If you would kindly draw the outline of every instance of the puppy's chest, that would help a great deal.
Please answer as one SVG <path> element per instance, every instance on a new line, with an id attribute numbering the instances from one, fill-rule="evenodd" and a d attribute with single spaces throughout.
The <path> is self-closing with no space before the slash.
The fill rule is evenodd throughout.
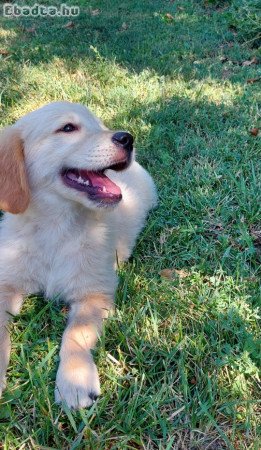
<path id="1" fill-rule="evenodd" d="M 29 258 L 32 272 L 32 279 L 38 279 L 39 284 L 38 288 L 46 293 L 47 296 L 61 295 L 70 296 L 69 292 L 76 289 L 80 291 L 88 290 L 100 283 L 100 280 L 106 279 L 107 275 L 113 268 L 113 264 L 115 255 L 113 239 L 106 227 L 96 224 L 96 226 L 80 229 L 76 227 L 68 230 L 56 229 L 49 230 L 44 228 L 37 229 L 31 239 L 31 249 Z"/>

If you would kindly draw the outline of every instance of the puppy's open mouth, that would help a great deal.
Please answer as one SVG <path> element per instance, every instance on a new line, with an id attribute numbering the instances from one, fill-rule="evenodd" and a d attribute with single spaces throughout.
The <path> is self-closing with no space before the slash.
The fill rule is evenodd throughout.
<path id="1" fill-rule="evenodd" d="M 127 168 L 130 163 L 126 160 L 104 168 L 98 171 L 91 171 L 83 169 L 71 168 L 66 168 L 62 170 L 61 175 L 63 181 L 66 186 L 86 193 L 91 200 L 104 204 L 116 204 L 121 200 L 122 196 L 120 187 L 118 186 L 107 177 L 104 172 L 109 169 L 117 171 L 121 171 Z"/>

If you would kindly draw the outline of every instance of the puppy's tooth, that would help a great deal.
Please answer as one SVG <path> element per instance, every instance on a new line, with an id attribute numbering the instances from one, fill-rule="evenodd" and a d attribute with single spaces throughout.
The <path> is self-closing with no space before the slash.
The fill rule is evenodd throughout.
<path id="1" fill-rule="evenodd" d="M 105 187 L 104 185 L 102 190 L 104 193 L 107 192 Z"/>

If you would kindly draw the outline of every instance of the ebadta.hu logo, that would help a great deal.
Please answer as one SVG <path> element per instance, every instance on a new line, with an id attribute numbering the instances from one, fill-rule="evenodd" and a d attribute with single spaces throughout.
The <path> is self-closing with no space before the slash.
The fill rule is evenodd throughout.
<path id="1" fill-rule="evenodd" d="M 80 8 L 77 6 L 69 6 L 65 3 L 60 5 L 59 7 L 52 5 L 48 6 L 36 3 L 32 6 L 24 5 L 19 5 L 16 3 L 3 3 L 3 16 L 8 17 L 37 17 L 42 16 L 63 17 L 78 16 L 80 13 Z"/>

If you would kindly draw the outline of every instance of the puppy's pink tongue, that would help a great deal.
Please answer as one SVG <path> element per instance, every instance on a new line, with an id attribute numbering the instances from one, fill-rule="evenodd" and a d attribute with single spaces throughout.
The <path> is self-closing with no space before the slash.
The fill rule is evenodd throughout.
<path id="1" fill-rule="evenodd" d="M 81 179 L 87 180 L 91 183 L 92 187 L 98 188 L 102 191 L 106 190 L 107 192 L 112 194 L 115 195 L 120 195 L 121 193 L 121 189 L 115 184 L 102 172 L 95 172 L 83 170 L 79 170 L 79 175 L 83 178 Z"/>

